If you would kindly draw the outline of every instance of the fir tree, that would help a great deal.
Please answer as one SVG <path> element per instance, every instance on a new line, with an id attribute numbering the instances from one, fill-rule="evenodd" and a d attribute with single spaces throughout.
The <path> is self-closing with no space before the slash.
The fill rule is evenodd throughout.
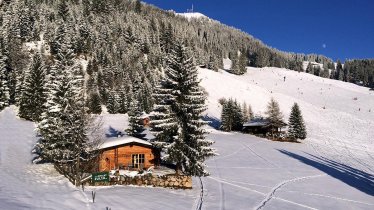
<path id="1" fill-rule="evenodd" d="M 45 69 L 43 65 L 42 60 L 39 54 L 35 54 L 31 65 L 29 71 L 26 72 L 26 77 L 24 83 L 24 89 L 21 95 L 19 103 L 19 116 L 24 119 L 31 120 L 36 122 L 39 121 L 44 110 L 44 104 L 46 101 L 46 92 L 45 88 L 46 82 L 46 76 Z"/>
<path id="2" fill-rule="evenodd" d="M 210 54 L 209 60 L 209 64 L 208 62 L 207 68 L 215 71 L 218 71 L 219 67 L 218 63 L 217 58 L 213 53 L 211 56 Z"/>
<path id="3" fill-rule="evenodd" d="M 249 103 L 248 108 L 249 120 L 250 120 L 254 118 L 254 113 L 253 113 L 251 105 Z"/>
<path id="4" fill-rule="evenodd" d="M 209 157 L 215 155 L 214 150 L 209 147 L 213 142 L 205 139 L 206 131 L 201 127 L 207 123 L 200 119 L 202 113 L 205 109 L 205 97 L 203 92 L 199 85 L 198 74 L 197 70 L 194 66 L 193 59 L 186 47 L 182 43 L 177 43 L 175 47 L 171 52 L 168 58 L 166 73 L 164 82 L 160 90 L 161 94 L 164 94 L 165 99 L 161 101 L 161 106 L 164 110 L 162 115 L 170 118 L 169 123 L 164 117 L 161 126 L 157 127 L 162 131 L 157 133 L 156 137 L 162 133 L 163 127 L 173 126 L 171 130 L 176 133 L 169 133 L 175 136 L 166 137 L 167 142 L 165 147 L 167 155 L 166 160 L 176 163 L 177 172 L 181 170 L 186 174 L 196 176 L 204 176 L 209 174 L 205 169 L 204 161 Z"/>
<path id="5" fill-rule="evenodd" d="M 311 62 L 309 62 L 306 69 L 306 73 L 310 73 L 313 72 L 313 66 Z"/>
<path id="6" fill-rule="evenodd" d="M 224 102 L 222 106 L 221 121 L 221 129 L 225 131 L 232 131 L 233 118 L 232 115 L 232 109 L 231 102 L 227 101 L 228 102 Z"/>
<path id="7" fill-rule="evenodd" d="M 274 138 L 274 130 L 283 126 L 284 126 L 283 117 L 283 115 L 280 110 L 278 102 L 273 99 L 275 98 L 271 98 L 271 99 L 267 106 L 267 110 L 266 112 L 267 118 L 269 121 L 269 125 L 271 128 L 271 130 L 273 138 Z"/>
<path id="8" fill-rule="evenodd" d="M 128 112 L 129 120 L 129 127 L 126 131 L 128 135 L 133 136 L 137 138 L 144 138 L 145 136 L 145 134 L 143 134 L 144 129 L 145 130 L 142 124 L 141 125 L 143 112 L 142 113 L 141 108 L 139 102 L 135 99 L 133 99 L 130 104 L 130 107 Z"/>
<path id="9" fill-rule="evenodd" d="M 297 103 L 293 103 L 295 104 L 293 105 L 289 119 L 289 122 L 288 135 L 290 138 L 295 140 L 300 139 L 305 139 L 307 134 L 306 129 L 303 118 L 301 112 Z"/>
<path id="10" fill-rule="evenodd" d="M 101 102 L 100 95 L 96 92 L 91 92 L 88 99 L 88 108 L 90 113 L 97 114 L 101 114 L 102 110 L 101 106 Z"/>
<path id="11" fill-rule="evenodd" d="M 8 84 L 7 72 L 5 60 L 5 56 L 0 52 L 0 110 L 4 109 L 5 107 L 9 105 L 10 96 Z M 1 51 L 1 47 L 0 49 Z"/>
<path id="12" fill-rule="evenodd" d="M 114 114 L 117 113 L 118 109 L 118 105 L 117 101 L 115 97 L 115 92 L 113 91 L 109 93 L 107 102 L 106 106 L 108 111 L 110 114 Z"/>
<path id="13" fill-rule="evenodd" d="M 243 102 L 242 107 L 243 121 L 246 122 L 249 120 L 250 120 L 250 116 L 248 110 L 249 112 L 246 102 Z"/>
<path id="14" fill-rule="evenodd" d="M 223 105 L 221 117 L 221 129 L 225 131 L 240 131 L 242 128 L 242 124 L 246 121 L 244 115 L 243 116 L 243 111 L 241 107 L 237 102 L 237 101 L 230 98 L 230 99 L 226 101 Z"/>
<path id="15" fill-rule="evenodd" d="M 248 64 L 248 60 L 247 57 L 245 53 L 241 53 L 239 57 L 238 70 L 238 74 L 241 75 L 247 72 L 247 69 L 246 68 Z"/>
<path id="16" fill-rule="evenodd" d="M 137 13 L 141 13 L 142 8 L 142 4 L 141 4 L 140 0 L 136 0 L 135 6 L 135 10 Z"/>

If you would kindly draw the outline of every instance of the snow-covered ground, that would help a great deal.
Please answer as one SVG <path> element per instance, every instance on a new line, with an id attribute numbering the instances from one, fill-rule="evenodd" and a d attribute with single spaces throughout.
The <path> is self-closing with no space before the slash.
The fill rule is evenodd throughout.
<path id="1" fill-rule="evenodd" d="M 202 80 L 202 85 L 209 94 L 208 99 L 208 109 L 207 114 L 209 118 L 220 119 L 221 107 L 218 102 L 218 99 L 223 97 L 227 98 L 231 97 L 241 102 L 246 102 L 251 105 L 255 114 L 263 114 L 271 97 L 273 97 L 280 103 L 280 107 L 285 116 L 285 120 L 287 120 L 292 106 L 294 102 L 298 103 L 300 107 L 306 123 L 308 133 L 308 137 L 304 142 L 317 153 L 324 156 L 332 157 L 336 160 L 342 163 L 357 167 L 366 172 L 374 173 L 374 92 L 366 88 L 349 83 L 327 79 L 304 73 L 300 73 L 290 70 L 275 68 L 248 68 L 248 72 L 244 75 L 240 76 L 233 75 L 223 71 L 216 72 L 205 69 L 200 69 L 200 77 Z"/>
<path id="2" fill-rule="evenodd" d="M 199 179 L 194 179 L 194 190 L 175 190 L 159 188 L 125 186 L 86 188 L 84 192 L 76 188 L 66 179 L 55 171 L 51 165 L 31 165 L 31 149 L 36 140 L 35 124 L 16 118 L 15 107 L 7 108 L 0 113 L 0 209 L 104 209 L 108 207 L 115 209 L 199 209 L 200 203 L 203 209 L 374 209 L 374 149 L 373 145 L 374 105 L 374 93 L 365 88 L 342 82 L 329 80 L 302 73 L 273 68 L 265 68 L 261 69 L 249 68 L 248 73 L 242 76 L 231 75 L 223 71 L 215 72 L 205 69 L 200 69 L 202 84 L 209 94 L 207 115 L 212 119 L 219 119 L 221 108 L 217 100 L 222 97 L 232 97 L 251 104 L 255 113 L 263 113 L 267 103 L 272 96 L 278 101 L 287 119 L 293 102 L 299 102 L 308 130 L 309 136 L 302 144 L 274 142 L 241 133 L 227 133 L 208 128 L 210 133 L 207 137 L 216 141 L 214 145 L 220 155 L 207 161 L 208 169 L 212 174 L 208 177 L 202 178 L 203 194 Z M 103 114 L 103 131 L 109 138 L 127 126 L 126 115 L 113 115 Z M 92 204 L 91 191 L 96 191 L 96 201 Z"/>
<path id="3" fill-rule="evenodd" d="M 184 17 L 188 19 L 188 20 L 195 19 L 203 18 L 207 18 L 208 17 L 203 14 L 198 12 L 187 12 L 185 13 L 176 13 L 176 14 Z"/>

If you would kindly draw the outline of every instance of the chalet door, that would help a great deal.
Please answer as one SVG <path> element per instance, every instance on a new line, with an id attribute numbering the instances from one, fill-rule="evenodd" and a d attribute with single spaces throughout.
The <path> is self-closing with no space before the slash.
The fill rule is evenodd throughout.
<path id="1" fill-rule="evenodd" d="M 134 168 L 142 169 L 144 167 L 144 163 L 145 155 L 143 154 L 133 154 L 132 157 L 132 164 Z"/>

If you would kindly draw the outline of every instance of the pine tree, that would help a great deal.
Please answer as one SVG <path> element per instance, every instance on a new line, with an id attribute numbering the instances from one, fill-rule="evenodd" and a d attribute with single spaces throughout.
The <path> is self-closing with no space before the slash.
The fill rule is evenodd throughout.
<path id="1" fill-rule="evenodd" d="M 58 15 L 64 20 L 62 21 L 67 21 L 67 18 L 69 14 L 69 10 L 66 0 L 62 0 L 58 5 Z"/>
<path id="2" fill-rule="evenodd" d="M 165 147 L 168 161 L 176 163 L 177 172 L 181 170 L 186 174 L 196 176 L 204 176 L 209 174 L 205 169 L 204 161 L 209 157 L 215 155 L 214 150 L 209 147 L 213 142 L 205 139 L 206 131 L 201 127 L 207 123 L 200 119 L 202 113 L 205 109 L 205 97 L 203 92 L 199 85 L 198 74 L 197 70 L 194 66 L 193 59 L 188 50 L 184 45 L 178 42 L 168 57 L 167 67 L 164 80 L 157 92 L 156 97 L 162 96 L 166 97 L 156 104 L 156 109 L 162 109 L 161 112 L 157 110 L 156 115 L 160 117 L 160 122 L 156 122 L 156 129 L 160 129 L 156 133 L 156 138 L 161 134 L 165 141 Z"/>
<path id="3" fill-rule="evenodd" d="M 88 108 L 90 113 L 97 114 L 101 114 L 102 110 L 101 106 L 101 102 L 100 95 L 96 92 L 92 92 L 89 94 L 88 101 Z"/>
<path id="4" fill-rule="evenodd" d="M 267 106 L 267 110 L 266 112 L 267 118 L 269 121 L 269 125 L 271 128 L 272 136 L 274 139 L 274 130 L 283 126 L 284 126 L 283 117 L 283 115 L 280 110 L 278 102 L 273 99 L 275 98 L 271 98 L 271 99 Z"/>
<path id="5" fill-rule="evenodd" d="M 244 116 L 243 113 L 242 107 L 240 105 L 237 101 L 230 98 L 230 99 L 226 101 L 223 105 L 223 107 L 221 117 L 221 129 L 225 131 L 240 131 L 242 128 L 242 124 L 246 121 Z"/>
<path id="6" fill-rule="evenodd" d="M 125 88 L 126 87 L 121 87 L 117 92 L 115 96 L 116 101 L 118 105 L 118 113 L 125 114 L 128 112 L 129 105 L 129 101 L 127 92 Z"/>
<path id="7" fill-rule="evenodd" d="M 46 105 L 47 109 L 43 114 L 41 122 L 38 125 L 38 130 L 41 135 L 41 137 L 35 146 L 34 152 L 39 155 L 35 162 L 46 161 L 59 165 L 67 165 L 71 170 L 66 172 L 75 177 L 76 183 L 79 184 L 82 174 L 82 168 L 84 168 L 84 162 L 91 160 L 96 156 L 92 151 L 95 142 L 89 141 L 88 137 L 94 125 L 94 119 L 87 114 L 87 110 L 84 105 L 84 99 L 83 79 L 82 72 L 77 65 L 67 66 L 60 65 L 59 63 L 52 69 L 49 76 L 49 93 Z"/>
<path id="8" fill-rule="evenodd" d="M 311 62 L 309 62 L 306 69 L 306 73 L 310 73 L 313 72 L 313 66 Z"/>
<path id="9" fill-rule="evenodd" d="M 300 139 L 305 139 L 307 134 L 306 129 L 303 118 L 301 112 L 297 103 L 293 103 L 295 104 L 293 105 L 289 119 L 289 122 L 288 135 L 290 138 L 295 140 Z"/>
<path id="10" fill-rule="evenodd" d="M 232 105 L 230 100 L 225 102 L 224 102 L 222 106 L 221 121 L 221 129 L 225 131 L 232 131 L 233 118 L 232 115 Z"/>
<path id="11" fill-rule="evenodd" d="M 248 111 L 249 111 L 246 102 L 243 102 L 242 107 L 243 121 L 246 122 L 250 120 L 250 115 Z"/>
<path id="12" fill-rule="evenodd" d="M 118 112 L 118 105 L 115 95 L 116 93 L 113 91 L 111 91 L 108 96 L 107 104 L 106 105 L 107 109 L 110 114 L 114 114 Z"/>
<path id="13" fill-rule="evenodd" d="M 140 0 L 136 0 L 135 9 L 135 10 L 137 13 L 141 13 L 142 8 L 142 4 L 141 4 Z"/>
<path id="14" fill-rule="evenodd" d="M 48 83 L 47 85 L 48 93 L 46 105 L 46 108 L 42 115 L 41 120 L 38 125 L 38 132 L 40 133 L 41 137 L 35 146 L 34 151 L 38 156 L 34 161 L 37 162 L 41 162 L 45 161 L 50 162 L 56 162 L 61 159 L 61 155 L 59 151 L 61 147 L 61 142 L 65 141 L 61 135 L 64 131 L 61 125 L 62 112 L 66 106 L 65 99 L 66 92 L 68 87 L 69 79 L 63 66 L 57 64 L 52 67 L 48 76 Z"/>
<path id="15" fill-rule="evenodd" d="M 239 75 L 240 74 L 240 70 L 239 61 L 238 53 L 236 50 L 233 54 L 232 52 L 231 60 L 232 62 L 231 71 L 234 75 L 235 74 Z"/>
<path id="16" fill-rule="evenodd" d="M 253 113 L 251 105 L 249 103 L 248 108 L 249 120 L 250 120 L 254 118 L 254 113 Z"/>
<path id="17" fill-rule="evenodd" d="M 5 107 L 9 105 L 10 96 L 8 84 L 7 71 L 5 61 L 5 57 L 1 52 L 1 47 L 0 49 L 0 110 L 4 109 Z"/>
<path id="18" fill-rule="evenodd" d="M 338 80 L 343 80 L 343 74 L 344 74 L 342 65 L 340 61 L 341 60 L 337 60 L 336 72 L 335 79 Z"/>
<path id="19" fill-rule="evenodd" d="M 19 104 L 19 116 L 25 119 L 37 122 L 39 121 L 44 110 L 44 105 L 46 101 L 46 92 L 45 88 L 46 82 L 46 75 L 42 60 L 39 54 L 35 54 L 31 65 L 29 71 L 26 72 L 26 76 L 25 78 L 23 91 L 21 94 Z"/>
<path id="20" fill-rule="evenodd" d="M 207 68 L 215 71 L 218 71 L 219 68 L 217 59 L 215 55 L 213 53 L 211 56 L 210 54 L 209 60 L 209 64 L 208 62 Z"/>
<path id="21" fill-rule="evenodd" d="M 145 134 L 143 134 L 144 128 L 141 124 L 143 112 L 142 113 L 141 108 L 139 102 L 135 99 L 133 99 L 130 104 L 130 107 L 128 112 L 129 120 L 129 126 L 127 130 L 126 131 L 128 135 L 133 136 L 137 138 L 144 138 L 145 136 Z"/>
<path id="22" fill-rule="evenodd" d="M 239 57 L 238 70 L 238 74 L 241 75 L 246 73 L 247 71 L 246 66 L 247 68 L 248 63 L 248 59 L 245 53 L 241 53 Z"/>

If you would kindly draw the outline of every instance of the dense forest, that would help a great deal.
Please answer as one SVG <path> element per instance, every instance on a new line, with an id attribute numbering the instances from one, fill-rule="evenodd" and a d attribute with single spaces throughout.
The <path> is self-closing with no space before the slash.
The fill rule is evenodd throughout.
<path id="1" fill-rule="evenodd" d="M 45 78 L 39 81 L 45 85 L 52 70 L 62 51 L 71 51 L 72 61 L 76 68 L 80 68 L 85 79 L 84 84 L 86 105 L 92 113 L 101 113 L 101 105 L 106 105 L 110 113 L 126 113 L 130 107 L 130 103 L 133 98 L 138 100 L 142 110 L 148 112 L 152 111 L 154 100 L 152 96 L 153 88 L 160 78 L 165 68 L 165 55 L 170 52 L 174 42 L 178 40 L 182 41 L 193 50 L 196 65 L 206 66 L 215 70 L 223 67 L 222 58 L 230 58 L 233 62 L 232 73 L 239 74 L 245 73 L 246 64 L 257 67 L 273 66 L 302 71 L 302 61 L 322 63 L 324 68 L 313 68 L 306 71 L 316 75 L 355 83 L 370 87 L 374 86 L 374 60 L 347 60 L 343 66 L 339 61 L 336 67 L 331 59 L 320 55 L 308 55 L 283 52 L 267 46 L 257 39 L 248 34 L 208 18 L 193 19 L 189 20 L 171 11 L 164 11 L 153 6 L 131 0 L 5 0 L 1 2 L 0 21 L 1 28 L 0 43 L 0 109 L 10 104 L 19 104 L 24 91 L 28 90 L 27 81 L 33 71 L 32 59 L 38 54 Z M 27 48 L 26 43 L 36 42 L 40 44 L 39 48 Z"/>

